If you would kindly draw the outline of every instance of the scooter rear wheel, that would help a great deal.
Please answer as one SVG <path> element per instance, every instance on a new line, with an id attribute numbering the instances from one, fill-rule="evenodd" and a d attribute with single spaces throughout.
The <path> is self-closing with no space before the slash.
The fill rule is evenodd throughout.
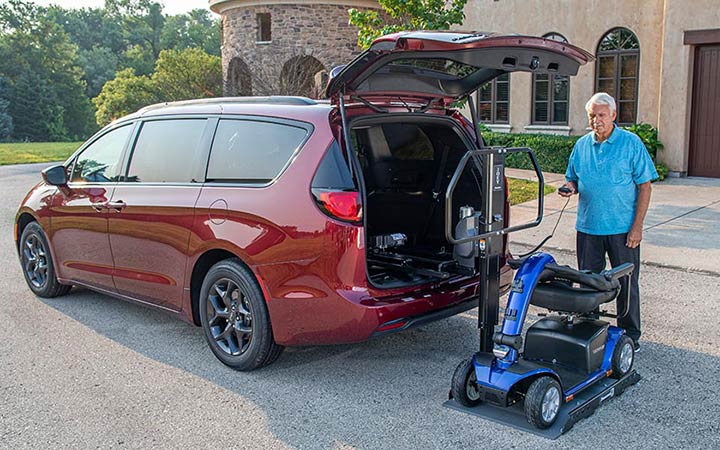
<path id="1" fill-rule="evenodd" d="M 612 372 L 611 376 L 614 378 L 619 379 L 623 377 L 632 370 L 634 359 L 634 345 L 632 339 L 625 335 L 622 335 L 618 341 L 613 352 L 612 361 Z"/>
<path id="2" fill-rule="evenodd" d="M 553 425 L 558 416 L 562 400 L 562 391 L 560 385 L 553 377 L 547 376 L 542 376 L 534 381 L 530 386 L 527 391 L 524 402 L 524 409 L 526 418 L 531 425 L 541 429 L 546 429 Z"/>
<path id="3" fill-rule="evenodd" d="M 471 359 L 466 359 L 459 364 L 455 370 L 451 384 L 451 394 L 454 399 L 464 406 L 468 407 L 472 407 L 481 403 L 481 397 L 480 392 L 477 386 L 477 382 L 474 365 Z"/>

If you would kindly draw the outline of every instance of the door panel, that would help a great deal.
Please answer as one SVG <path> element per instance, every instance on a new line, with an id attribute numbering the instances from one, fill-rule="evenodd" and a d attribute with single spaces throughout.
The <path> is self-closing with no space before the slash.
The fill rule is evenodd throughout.
<path id="1" fill-rule="evenodd" d="M 201 186 L 184 186 L 144 185 L 120 182 L 114 192 L 108 214 L 109 239 L 115 263 L 114 281 L 118 292 L 174 310 L 180 310 L 184 283 L 184 275 L 195 203 L 201 190 Z"/>
<path id="2" fill-rule="evenodd" d="M 688 175 L 708 177 L 720 177 L 720 127 L 716 126 L 720 118 L 720 45 L 698 47 L 695 54 L 695 64 L 693 90 Z"/>
<path id="3" fill-rule="evenodd" d="M 114 185 L 109 186 L 97 185 L 72 185 L 63 189 L 53 198 L 52 242 L 61 278 L 76 281 L 109 290 L 115 290 L 112 278 L 113 262 L 107 233 L 108 223 L 106 210 L 100 206 L 110 199 Z"/>

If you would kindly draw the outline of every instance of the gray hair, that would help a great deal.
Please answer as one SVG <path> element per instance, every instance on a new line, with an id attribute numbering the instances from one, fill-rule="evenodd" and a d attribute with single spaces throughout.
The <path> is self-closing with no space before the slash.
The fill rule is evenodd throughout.
<path id="1" fill-rule="evenodd" d="M 616 103 L 614 98 L 610 95 L 604 92 L 598 92 L 593 95 L 588 101 L 585 106 L 586 111 L 589 113 L 592 105 L 608 105 L 610 109 L 611 113 L 616 111 Z"/>

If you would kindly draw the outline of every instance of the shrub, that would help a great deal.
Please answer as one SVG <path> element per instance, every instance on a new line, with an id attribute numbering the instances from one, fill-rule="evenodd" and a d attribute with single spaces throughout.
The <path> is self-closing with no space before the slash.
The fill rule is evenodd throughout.
<path id="1" fill-rule="evenodd" d="M 574 145 L 581 136 L 566 136 L 531 134 L 501 133 L 493 132 L 482 123 L 479 128 L 487 146 L 513 147 L 528 147 L 534 150 L 540 168 L 545 172 L 564 174 L 567 168 L 567 163 Z M 648 151 L 654 163 L 659 176 L 658 180 L 663 180 L 669 171 L 667 165 L 657 161 L 657 150 L 662 149 L 663 145 L 658 139 L 658 130 L 649 124 L 642 123 L 623 128 L 638 135 Z M 524 154 L 509 155 L 506 161 L 508 167 L 524 169 L 532 169 L 531 160 Z"/>

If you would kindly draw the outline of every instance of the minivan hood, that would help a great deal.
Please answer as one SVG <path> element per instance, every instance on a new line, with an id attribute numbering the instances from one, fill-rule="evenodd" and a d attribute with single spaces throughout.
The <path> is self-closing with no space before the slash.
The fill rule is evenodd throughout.
<path id="1" fill-rule="evenodd" d="M 545 74 L 576 75 L 580 66 L 594 59 L 593 55 L 584 50 L 566 43 L 532 36 L 478 32 L 415 31 L 395 33 L 376 39 L 370 47 L 347 65 L 332 72 L 326 91 L 327 96 L 336 99 L 339 94 L 350 95 L 375 95 L 456 100 L 476 90 L 485 83 L 505 73 L 519 71 Z"/>

